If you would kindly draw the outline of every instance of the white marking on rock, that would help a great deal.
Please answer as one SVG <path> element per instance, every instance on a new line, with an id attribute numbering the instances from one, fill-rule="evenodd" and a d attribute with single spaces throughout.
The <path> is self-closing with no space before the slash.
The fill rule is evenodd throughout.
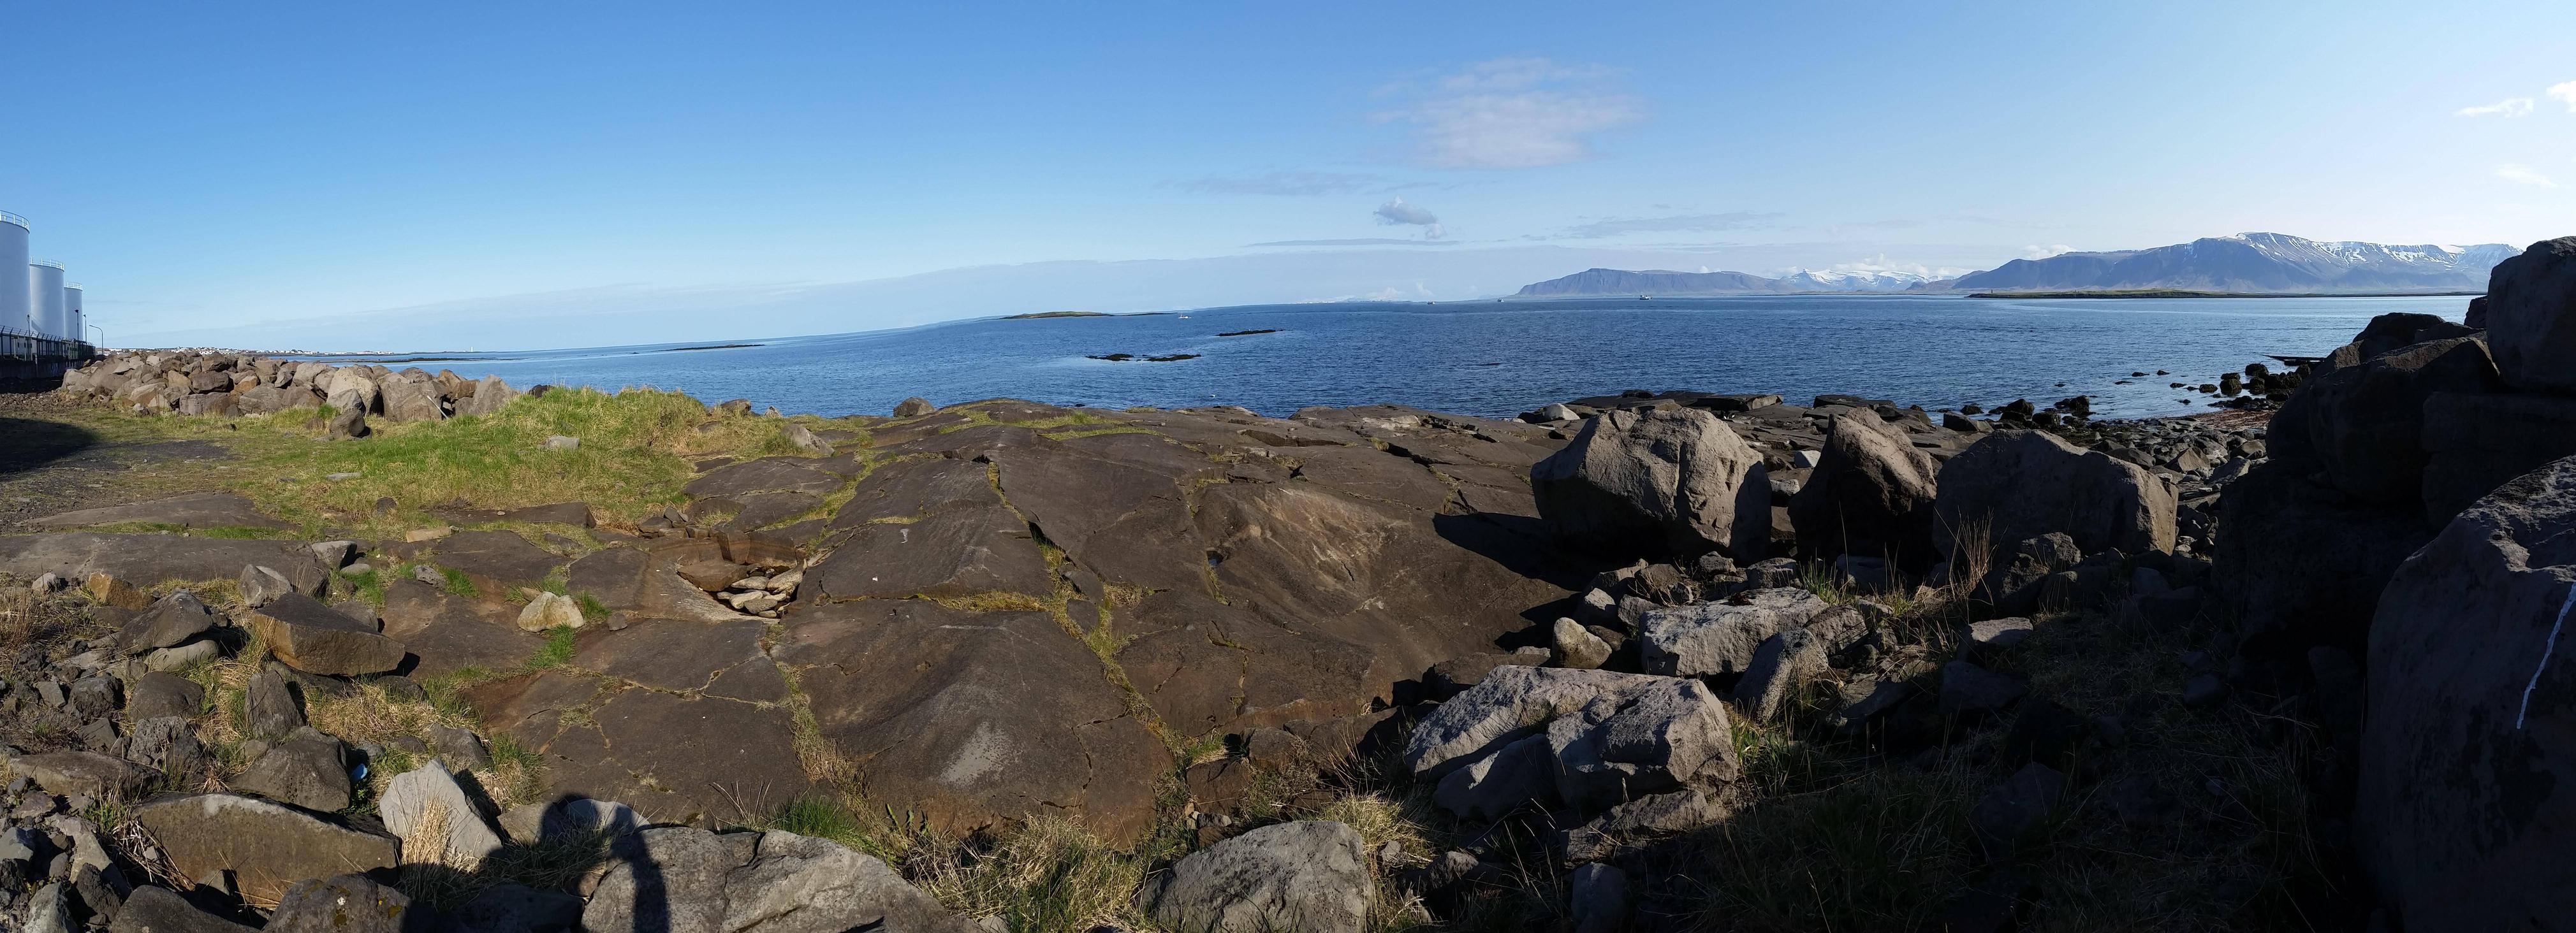
<path id="1" fill-rule="evenodd" d="M 2516 730 L 2523 730 L 2530 698 L 2554 651 L 2565 621 L 2571 610 L 2576 610 L 2576 584 L 2571 584 L 2568 595 L 2554 623 L 2544 648 L 2544 654 L 2527 684 L 2521 700 L 2521 708 L 2517 715 Z"/>

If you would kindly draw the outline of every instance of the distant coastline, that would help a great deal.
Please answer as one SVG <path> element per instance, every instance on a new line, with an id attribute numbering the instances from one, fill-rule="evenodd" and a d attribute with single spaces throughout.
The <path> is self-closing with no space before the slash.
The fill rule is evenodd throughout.
<path id="1" fill-rule="evenodd" d="M 1965 297 L 1983 299 L 2113 299 L 2136 298 L 2342 298 L 2480 296 L 2482 291 L 2292 292 L 2239 292 L 2172 289 L 2136 289 L 2124 290 L 1990 291 L 1969 293 Z"/>
<path id="2" fill-rule="evenodd" d="M 1158 311 L 1117 314 L 1092 311 L 1050 311 L 1026 313 L 1004 316 L 1000 320 L 1019 320 L 1129 316 L 1154 316 L 1170 314 L 1175 312 Z"/>

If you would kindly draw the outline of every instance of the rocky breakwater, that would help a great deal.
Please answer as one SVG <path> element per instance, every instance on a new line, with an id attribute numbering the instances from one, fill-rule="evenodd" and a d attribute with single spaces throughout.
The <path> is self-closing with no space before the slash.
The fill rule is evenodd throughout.
<path id="1" fill-rule="evenodd" d="M 329 407 L 334 436 L 365 436 L 368 415 L 395 421 L 435 420 L 494 411 L 520 393 L 495 376 L 470 381 L 444 369 L 434 375 L 413 367 L 397 371 L 377 364 L 336 365 L 315 361 L 292 361 L 245 354 L 119 351 L 64 375 L 62 391 L 113 402 L 137 413 L 172 413 L 195 416 L 260 415 Z"/>

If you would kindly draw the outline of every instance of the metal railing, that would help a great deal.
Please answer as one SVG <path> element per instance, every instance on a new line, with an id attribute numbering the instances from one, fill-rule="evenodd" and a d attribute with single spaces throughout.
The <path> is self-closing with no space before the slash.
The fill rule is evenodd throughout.
<path id="1" fill-rule="evenodd" d="M 59 262 L 48 260 L 31 260 L 29 264 L 32 266 L 42 266 L 62 270 L 65 268 L 63 264 Z"/>
<path id="2" fill-rule="evenodd" d="M 0 210 L 0 222 L 12 223 L 23 228 L 31 229 L 31 224 L 25 217 Z"/>

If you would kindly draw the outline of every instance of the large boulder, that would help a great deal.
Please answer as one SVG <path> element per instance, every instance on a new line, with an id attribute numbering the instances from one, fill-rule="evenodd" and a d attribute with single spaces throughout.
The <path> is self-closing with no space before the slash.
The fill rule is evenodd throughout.
<path id="1" fill-rule="evenodd" d="M 1800 628 L 1830 607 L 1824 600 L 1801 588 L 1775 588 L 1748 592 L 1726 601 L 1656 609 L 1638 618 L 1639 663 L 1647 673 L 1671 676 L 1705 676 L 1742 673 L 1750 666 L 1763 642 L 1780 632 Z"/>
<path id="2" fill-rule="evenodd" d="M 285 891 L 262 933 L 417 933 L 434 928 L 434 920 L 415 913 L 410 898 L 396 889 L 355 874 L 300 881 Z"/>
<path id="3" fill-rule="evenodd" d="M 2464 512 L 2394 573 L 2372 619 L 2367 659 L 2369 692 L 2353 823 L 2366 865 L 2408 931 L 2567 929 L 2576 911 L 2576 814 L 2576 633 L 2566 630 L 2576 588 L 2576 458 L 2516 479 Z"/>
<path id="4" fill-rule="evenodd" d="M 2576 336 L 2576 237 L 2565 237 L 2535 243 L 2520 255 L 2503 260 L 2491 272 L 2485 308 L 2487 332 L 2502 378 L 2518 390 L 2576 395 Z"/>
<path id="5" fill-rule="evenodd" d="M 182 877 L 201 878 L 225 869 L 233 873 L 237 893 L 254 901 L 273 902 L 298 880 L 390 868 L 399 863 L 399 842 L 394 838 L 349 828 L 274 802 L 229 794 L 213 793 L 159 799 L 130 809 L 129 814 L 161 848 L 171 868 Z"/>
<path id="6" fill-rule="evenodd" d="M 2333 485 L 2367 502 L 2414 505 L 2424 493 L 2426 400 L 2436 392 L 2486 394 L 2502 388 L 2485 343 L 2471 336 L 2416 344 L 2306 381 L 2283 409 L 2269 432 L 2273 455 L 2294 463 L 2312 463 Z"/>
<path id="7" fill-rule="evenodd" d="M 1907 566 L 1925 565 L 1936 559 L 1934 508 L 1938 464 L 1897 429 L 1874 414 L 1834 416 L 1823 443 L 1819 462 L 1787 507 L 1802 551 L 1823 557 L 1847 554 L 1889 559 Z"/>
<path id="8" fill-rule="evenodd" d="M 1418 776 L 1441 777 L 1481 755 L 1534 733 L 1558 716 L 1579 711 L 1595 700 L 1646 688 L 1663 678 L 1607 671 L 1513 666 L 1498 667 L 1479 683 L 1439 706 L 1417 723 L 1402 754 L 1407 768 Z"/>
<path id="9" fill-rule="evenodd" d="M 868 929 L 882 933 L 978 933 L 979 927 L 950 913 L 879 860 L 828 841 L 782 832 L 714 834 L 703 830 L 673 827 L 647 830 L 621 838 L 611 849 L 611 863 L 582 914 L 581 929 L 595 933 L 835 933 Z"/>
<path id="10" fill-rule="evenodd" d="M 1716 549 L 1743 564 L 1761 559 L 1769 537 L 1769 481 L 1762 457 L 1714 414 L 1696 409 L 1607 412 L 1587 419 L 1571 444 L 1532 467 L 1530 478 L 1539 514 L 1562 540 L 1588 550 L 1611 554 L 1650 553 L 1684 557 Z"/>
<path id="11" fill-rule="evenodd" d="M 1148 883 L 1139 896 L 1140 905 L 1165 928 L 1204 933 L 1358 933 L 1366 928 L 1373 884 L 1361 835 L 1345 823 L 1321 821 L 1301 821 L 1265 826 L 1191 854 Z"/>
<path id="12" fill-rule="evenodd" d="M 282 661 L 302 672 L 338 676 L 355 676 L 393 670 L 401 665 L 407 652 L 403 644 L 378 633 L 373 625 L 356 619 L 300 594 L 288 594 L 247 614 L 246 625 Z"/>
<path id="13" fill-rule="evenodd" d="M 2424 511 L 2430 527 L 2439 527 L 2480 498 L 2513 479 L 2560 458 L 2576 454 L 2576 398 L 2526 394 L 2482 394 L 2434 392 L 2424 402 L 2422 443 L 2426 454 L 2422 484 Z"/>
<path id="14" fill-rule="evenodd" d="M 352 798 L 352 783 L 343 759 L 341 742 L 306 726 L 274 744 L 231 781 L 231 787 L 316 812 L 329 813 L 348 807 Z"/>
<path id="15" fill-rule="evenodd" d="M 2276 460 L 2261 464 L 2225 488 L 2219 503 L 2219 521 L 2226 543 L 2216 551 L 2213 578 L 2223 615 L 2235 618 L 2249 654 L 2286 659 L 2298 658 L 2309 646 L 2328 645 L 2358 652 L 2386 580 L 2399 564 L 2429 537 L 2417 508 L 2359 503 L 2337 490 L 2313 483 L 2304 467 Z"/>
<path id="16" fill-rule="evenodd" d="M 2039 431 L 1999 431 L 1974 443 L 1943 466 L 1934 508 L 1944 536 L 1965 536 L 1980 528 L 1988 546 L 2009 544 L 2059 531 L 2068 535 L 2086 554 L 2112 547 L 2131 554 L 2172 550 L 2175 542 L 2175 494 L 2167 484 L 2135 464 L 2076 447 L 2050 433 Z M 1956 537 L 1943 545 L 1954 548 L 1970 542 Z"/>

